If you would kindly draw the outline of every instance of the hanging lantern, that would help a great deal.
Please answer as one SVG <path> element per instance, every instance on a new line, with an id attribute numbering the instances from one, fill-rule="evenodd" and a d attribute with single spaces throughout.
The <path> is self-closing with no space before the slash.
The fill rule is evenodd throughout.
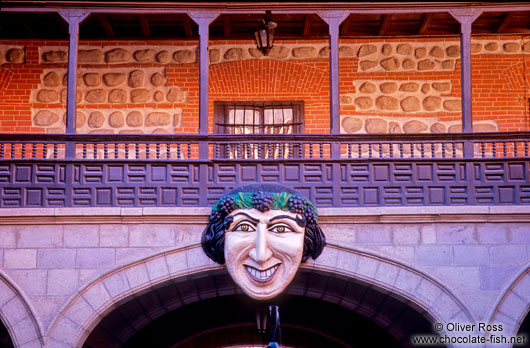
<path id="1" fill-rule="evenodd" d="M 274 36 L 274 30 L 277 26 L 277 23 L 270 21 L 270 11 L 267 11 L 266 18 L 262 18 L 262 23 L 255 33 L 255 36 L 257 48 L 264 56 L 267 56 L 271 50 L 273 46 Z"/>

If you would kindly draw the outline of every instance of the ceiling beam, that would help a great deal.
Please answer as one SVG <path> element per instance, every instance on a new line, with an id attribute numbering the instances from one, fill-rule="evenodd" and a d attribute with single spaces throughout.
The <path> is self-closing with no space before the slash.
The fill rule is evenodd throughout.
<path id="1" fill-rule="evenodd" d="M 224 29 L 224 35 L 227 39 L 231 34 L 231 20 L 229 15 L 225 15 L 224 18 L 224 23 L 223 21 Z"/>
<path id="2" fill-rule="evenodd" d="M 105 14 L 100 13 L 96 15 L 98 19 L 102 25 L 104 29 L 107 36 L 111 38 L 115 38 L 115 34 L 113 29 L 111 25 L 107 15 Z"/>
<path id="3" fill-rule="evenodd" d="M 423 20 L 420 28 L 418 34 L 421 35 L 425 34 L 427 31 L 430 25 L 432 20 L 433 14 L 429 13 L 428 13 L 423 16 Z"/>
<path id="4" fill-rule="evenodd" d="M 185 31 L 187 37 L 192 37 L 193 35 L 190 18 L 189 17 L 188 15 L 184 15 L 183 22 L 184 27 Z"/>
<path id="5" fill-rule="evenodd" d="M 501 33 L 506 31 L 506 29 L 508 26 L 510 21 L 514 16 L 515 13 L 514 12 L 510 12 L 506 14 L 505 14 L 499 25 L 496 30 L 497 33 Z"/>
<path id="6" fill-rule="evenodd" d="M 347 34 L 350 30 L 350 25 L 352 21 L 347 18 L 342 22 L 341 30 L 340 31 L 340 35 L 347 35 Z"/>
<path id="7" fill-rule="evenodd" d="M 391 15 L 383 15 L 382 23 L 379 32 L 379 36 L 385 35 L 387 34 L 391 19 Z"/>
<path id="8" fill-rule="evenodd" d="M 140 15 L 139 18 L 141 26 L 142 33 L 143 37 L 145 37 L 147 38 L 151 36 L 149 21 L 148 20 L 147 15 Z"/>
<path id="9" fill-rule="evenodd" d="M 304 16 L 304 22 L 303 35 L 304 37 L 308 37 L 310 35 L 312 20 L 312 16 L 308 14 Z"/>

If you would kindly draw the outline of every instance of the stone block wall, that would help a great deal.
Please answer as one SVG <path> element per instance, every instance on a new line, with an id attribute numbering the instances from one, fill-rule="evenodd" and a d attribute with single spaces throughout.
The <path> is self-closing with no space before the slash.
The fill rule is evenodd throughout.
<path id="1" fill-rule="evenodd" d="M 154 46 L 144 41 L 82 41 L 79 52 L 78 101 L 79 120 L 76 125 L 77 133 L 196 133 L 198 128 L 198 70 L 196 41 L 163 41 Z M 376 41 L 343 39 L 339 45 L 342 129 L 346 132 L 371 132 L 364 120 L 395 118 L 401 129 L 410 121 L 423 132 L 432 132 L 430 121 L 420 121 L 434 116 L 447 130 L 461 120 L 459 55 L 460 51 L 458 39 L 410 39 Z M 306 133 L 327 133 L 329 129 L 329 48 L 326 40 L 302 41 L 278 41 L 268 57 L 261 56 L 251 41 L 211 42 L 209 46 L 210 72 L 210 111 L 213 115 L 213 101 L 232 101 L 303 100 L 304 104 Z M 42 132 L 55 133 L 64 131 L 67 48 L 66 41 L 25 41 L 1 40 L 0 45 L 0 132 Z M 512 131 L 529 129 L 527 102 L 524 96 L 529 94 L 530 41 L 515 37 L 492 37 L 472 40 L 473 96 L 473 117 L 478 129 L 487 130 Z M 387 127 L 387 132 L 397 131 L 398 126 Z M 210 133 L 213 129 L 213 116 L 210 121 Z"/>

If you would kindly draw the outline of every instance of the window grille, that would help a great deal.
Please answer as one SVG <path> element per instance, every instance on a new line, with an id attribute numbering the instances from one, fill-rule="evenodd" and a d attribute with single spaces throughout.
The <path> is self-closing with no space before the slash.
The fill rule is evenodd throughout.
<path id="1" fill-rule="evenodd" d="M 303 117 L 303 102 L 286 101 L 280 101 L 276 102 L 214 102 L 214 130 L 216 134 L 299 134 L 303 133 L 304 126 Z M 260 155 L 258 144 L 241 144 L 238 149 L 233 145 L 229 145 L 229 149 L 223 148 L 223 154 L 230 158 L 285 158 L 288 154 L 288 144 L 268 144 L 268 149 Z M 296 144 L 295 147 L 290 149 L 291 153 L 298 153 Z"/>

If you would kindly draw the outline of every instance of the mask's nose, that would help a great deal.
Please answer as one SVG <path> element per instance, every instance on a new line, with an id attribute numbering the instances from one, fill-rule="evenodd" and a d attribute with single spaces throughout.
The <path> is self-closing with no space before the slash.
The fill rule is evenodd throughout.
<path id="1" fill-rule="evenodd" d="M 272 252 L 268 246 L 267 237 L 267 228 L 266 224 L 258 223 L 256 234 L 255 244 L 254 248 L 250 251 L 249 255 L 255 262 L 259 264 L 263 264 L 272 257 Z"/>

